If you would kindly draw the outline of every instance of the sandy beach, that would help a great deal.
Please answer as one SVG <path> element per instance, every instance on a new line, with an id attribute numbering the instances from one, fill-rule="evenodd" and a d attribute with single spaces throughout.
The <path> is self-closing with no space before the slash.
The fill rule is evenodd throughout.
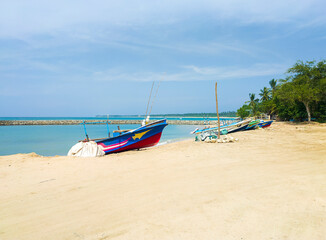
<path id="1" fill-rule="evenodd" d="M 161 239 L 240 239 L 326 239 L 326 124 L 302 124 L 274 123 L 270 128 L 232 134 L 240 140 L 235 143 L 227 143 L 223 144 L 196 142 L 189 140 L 138 151 L 131 151 L 98 158 L 44 157 L 33 154 L 19 154 L 0 157 L 0 239 L 24 240 L 49 239 Z"/>

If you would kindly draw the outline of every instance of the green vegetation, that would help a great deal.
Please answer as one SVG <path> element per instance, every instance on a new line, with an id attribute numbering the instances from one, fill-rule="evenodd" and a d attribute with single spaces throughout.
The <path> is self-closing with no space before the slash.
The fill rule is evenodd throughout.
<path id="1" fill-rule="evenodd" d="M 277 80 L 273 79 L 269 82 L 270 88 L 265 87 L 259 92 L 260 99 L 256 99 L 254 93 L 249 93 L 249 98 L 248 105 L 244 105 L 237 110 L 237 115 L 242 118 L 250 116 L 258 116 L 261 114 L 266 114 L 273 118 L 276 116 L 282 120 L 288 120 L 303 121 L 307 119 L 310 123 L 311 118 L 321 122 L 326 122 L 326 61 L 324 60 L 317 63 L 314 61 L 306 61 L 308 62 L 299 61 L 291 68 L 287 72 L 288 76 L 284 79 Z"/>
<path id="2" fill-rule="evenodd" d="M 241 118 L 245 118 L 250 116 L 251 108 L 249 105 L 244 104 L 242 107 L 237 110 L 237 116 L 239 116 Z"/>

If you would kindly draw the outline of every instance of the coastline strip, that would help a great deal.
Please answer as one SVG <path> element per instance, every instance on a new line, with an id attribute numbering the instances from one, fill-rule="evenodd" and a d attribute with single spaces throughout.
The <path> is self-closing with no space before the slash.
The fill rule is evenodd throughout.
<path id="1" fill-rule="evenodd" d="M 27 125 L 78 125 L 83 123 L 83 120 L 0 120 L 0 126 L 8 126 Z M 207 122 L 203 121 L 189 120 L 167 120 L 167 123 L 173 125 L 207 125 Z M 141 124 L 142 120 L 109 120 L 110 124 Z M 89 124 L 105 124 L 108 122 L 105 120 L 87 120 L 88 125 Z M 210 125 L 217 124 L 217 121 L 210 121 Z M 152 122 L 154 121 L 149 121 Z"/>

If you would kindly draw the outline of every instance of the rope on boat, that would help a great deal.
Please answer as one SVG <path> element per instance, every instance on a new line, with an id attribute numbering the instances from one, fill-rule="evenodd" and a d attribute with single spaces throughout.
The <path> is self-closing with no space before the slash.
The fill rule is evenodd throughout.
<path id="1" fill-rule="evenodd" d="M 156 92 L 152 101 L 151 107 L 148 115 L 150 115 L 152 110 L 152 108 L 156 98 L 160 84 L 161 80 L 158 82 L 158 85 L 156 91 Z"/>
<path id="2" fill-rule="evenodd" d="M 145 117 L 146 118 L 148 110 L 149 105 L 151 98 L 152 92 L 154 85 L 155 81 L 153 81 L 151 89 L 149 98 L 146 110 Z"/>

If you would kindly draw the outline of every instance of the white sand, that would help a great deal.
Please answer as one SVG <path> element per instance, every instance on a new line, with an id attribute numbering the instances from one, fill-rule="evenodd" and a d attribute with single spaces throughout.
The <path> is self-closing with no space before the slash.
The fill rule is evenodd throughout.
<path id="1" fill-rule="evenodd" d="M 187 141 L 165 145 L 140 151 L 132 151 L 110 155 L 100 158 L 39 157 L 34 154 L 21 154 L 0 157 L 0 239 L 26 240 L 49 239 L 194 239 L 326 239 L 326 125 L 317 124 L 307 125 L 294 125 L 283 123 L 275 123 L 269 129 L 241 132 L 233 135 L 240 139 L 237 143 L 218 144 Z"/>

